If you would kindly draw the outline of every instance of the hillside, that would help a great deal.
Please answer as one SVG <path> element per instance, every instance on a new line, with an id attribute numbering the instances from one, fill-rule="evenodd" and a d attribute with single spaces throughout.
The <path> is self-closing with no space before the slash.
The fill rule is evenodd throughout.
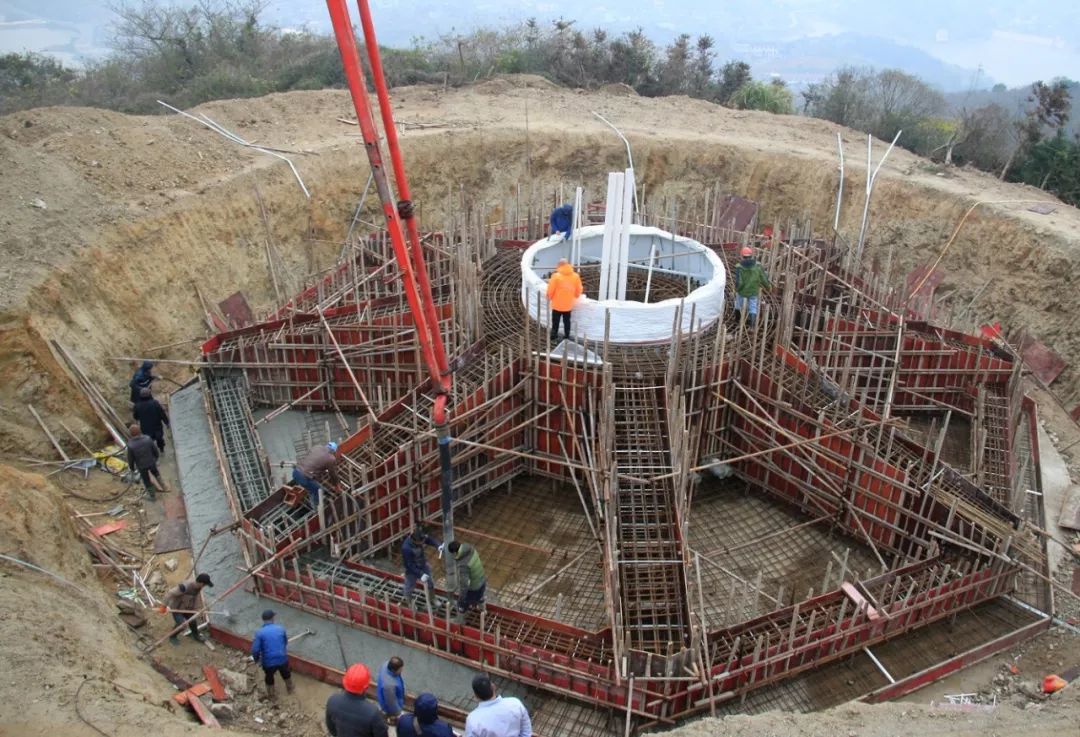
<path id="1" fill-rule="evenodd" d="M 113 360 L 163 346 L 156 355 L 180 359 L 194 357 L 193 342 L 205 334 L 200 296 L 214 303 L 241 289 L 256 310 L 270 307 L 273 291 L 266 267 L 268 239 L 278 251 L 286 290 L 334 263 L 368 170 L 355 128 L 338 121 L 353 115 L 346 92 L 320 90 L 205 104 L 199 110 L 249 140 L 288 150 L 312 197 L 307 199 L 284 162 L 239 146 L 179 115 L 133 116 L 76 108 L 35 109 L 0 118 L 0 225 L 0 454 L 7 465 L 0 465 L 0 547 L 92 589 L 96 580 L 68 523 L 70 499 L 40 477 L 13 469 L 21 456 L 52 458 L 53 450 L 26 408 L 30 403 L 92 445 L 105 439 L 98 422 L 46 346 L 51 338 L 65 344 L 118 408 L 124 405 L 130 363 Z M 518 195 L 551 205 L 557 191 L 584 183 L 595 200 L 607 171 L 625 166 L 625 146 L 591 111 L 617 124 L 630 141 L 646 202 L 677 198 L 690 218 L 708 186 L 759 200 L 764 224 L 809 217 L 818 229 L 831 224 L 837 185 L 836 133 L 843 137 L 847 164 L 841 231 L 852 236 L 862 215 L 866 136 L 822 121 L 734 111 L 684 97 L 655 99 L 558 89 L 537 78 L 514 76 L 456 90 L 430 86 L 395 89 L 396 118 L 405 125 L 402 141 L 423 228 L 443 228 L 447 198 L 464 188 L 497 222 Z M 968 322 L 1002 321 L 1007 328 L 1026 327 L 1064 356 L 1070 365 L 1052 388 L 1063 396 L 1076 391 L 1080 338 L 1072 328 L 1080 305 L 1080 210 L 1061 205 L 1045 216 L 1027 208 L 1047 195 L 970 171 L 946 171 L 898 149 L 882 169 L 874 198 L 867 257 L 893 266 L 892 281 L 943 253 L 942 305 L 963 307 L 979 296 Z M 2 563 L 6 599 L 0 645 L 11 676 L 0 680 L 0 734 L 89 734 L 75 713 L 81 676 L 101 672 L 121 689 L 95 685 L 93 722 L 115 726 L 110 734 L 133 735 L 160 721 L 163 735 L 188 733 L 184 718 L 165 713 L 168 686 L 136 658 L 128 633 L 119 626 L 90 626 L 91 618 L 109 619 L 109 598 L 52 582 Z M 912 733 L 968 734 L 973 728 L 1014 734 L 1031 719 L 1031 712 L 1002 710 L 986 724 L 971 717 L 891 704 L 884 710 L 847 706 L 813 723 L 787 716 L 689 725 L 683 734 L 895 734 L 898 720 Z M 1046 705 L 1036 724 L 1054 730 L 1076 723 L 1076 693 Z M 1080 437 L 1075 427 L 1055 419 L 1064 444 Z M 949 237 L 975 203 L 989 203 L 976 210 L 953 241 Z M 162 373 L 182 383 L 191 373 L 176 366 Z M 373 199 L 361 217 L 375 220 Z M 875 141 L 875 160 L 886 146 Z"/>

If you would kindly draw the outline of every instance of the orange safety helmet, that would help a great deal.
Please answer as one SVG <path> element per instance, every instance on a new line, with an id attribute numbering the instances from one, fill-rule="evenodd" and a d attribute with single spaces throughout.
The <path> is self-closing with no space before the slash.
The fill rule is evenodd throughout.
<path id="1" fill-rule="evenodd" d="M 1056 674 L 1046 675 L 1043 681 L 1042 689 L 1045 694 L 1052 694 L 1064 688 L 1069 683 Z"/>
<path id="2" fill-rule="evenodd" d="M 343 678 L 343 686 L 345 691 L 355 694 L 364 694 L 369 686 L 371 679 L 370 673 L 366 665 L 357 662 L 348 668 Z"/>
<path id="3" fill-rule="evenodd" d="M 743 257 L 753 256 L 753 249 L 748 246 L 744 246 L 740 251 L 740 255 Z"/>

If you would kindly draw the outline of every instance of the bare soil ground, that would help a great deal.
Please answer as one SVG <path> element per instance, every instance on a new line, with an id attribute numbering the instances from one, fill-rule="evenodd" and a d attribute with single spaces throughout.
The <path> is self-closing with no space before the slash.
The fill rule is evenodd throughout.
<path id="1" fill-rule="evenodd" d="M 283 292 L 333 263 L 368 171 L 355 127 L 337 121 L 354 116 L 346 92 L 319 91 L 210 103 L 198 109 L 250 141 L 299 152 L 291 156 L 312 195 L 308 200 L 283 162 L 233 144 L 189 120 L 171 115 L 140 117 L 69 107 L 31 110 L 0 118 L 0 448 L 7 465 L 0 466 L 0 552 L 50 569 L 79 588 L 3 562 L 0 604 L 0 734 L 115 735 L 192 733 L 200 729 L 172 705 L 172 687 L 138 657 L 135 634 L 119 621 L 111 600 L 118 583 L 94 571 L 75 536 L 71 513 L 101 512 L 121 502 L 140 523 L 114 535 L 117 545 L 143 553 L 153 513 L 100 471 L 86 484 L 69 474 L 60 486 L 14 467 L 20 457 L 55 458 L 55 453 L 26 409 L 32 403 L 73 456 L 84 452 L 59 426 L 60 420 L 95 449 L 106 439 L 96 418 L 46 345 L 51 338 L 67 346 L 118 409 L 126 413 L 126 382 L 134 365 L 115 356 L 191 358 L 205 329 L 198 291 L 211 303 L 242 290 L 256 309 L 269 308 L 273 295 L 267 268 L 267 242 L 280 266 Z M 486 204 L 489 221 L 506 216 L 511 202 L 543 199 L 545 208 L 579 182 L 597 196 L 606 171 L 625 166 L 625 147 L 591 111 L 614 121 L 629 138 L 647 202 L 677 196 L 703 202 L 709 186 L 761 201 L 764 223 L 809 216 L 820 230 L 831 223 L 837 185 L 836 134 L 842 134 L 848 163 L 840 231 L 852 235 L 861 216 L 865 153 L 862 135 L 821 121 L 729 110 L 686 98 L 645 99 L 616 88 L 593 92 L 558 89 L 540 79 L 516 76 L 457 90 L 426 86 L 394 90 L 394 103 L 422 225 L 436 229 L 462 194 Z M 898 149 L 884 166 L 875 193 L 867 257 L 892 265 L 891 280 L 938 256 L 968 208 L 980 203 L 942 257 L 944 305 L 964 306 L 982 290 L 968 317 L 975 321 L 1001 320 L 1009 328 L 1024 326 L 1063 355 L 1071 365 L 1051 389 L 1074 403 L 1080 359 L 1080 339 L 1072 328 L 1078 305 L 1074 280 L 1080 273 L 1080 211 L 1060 204 L 1047 216 L 1028 211 L 1031 202 L 1052 200 L 1043 192 L 1000 182 L 976 171 L 945 170 Z M 1026 696 L 987 715 L 951 714 L 911 704 L 844 707 L 822 715 L 739 717 L 687 725 L 682 734 L 1011 734 L 1075 734 L 1079 704 L 1075 685 L 1045 704 Z M 280 734 L 316 734 L 325 687 L 309 682 L 276 712 L 244 699 L 234 728 Z M 1023 679 L 1037 680 L 1047 668 L 1080 663 L 1080 646 L 1063 637 L 1021 652 L 1020 673 L 994 684 L 1006 657 L 987 667 L 975 690 L 1013 700 Z M 158 650 L 165 662 L 193 679 L 204 661 L 238 669 L 236 655 L 186 642 Z M 1043 412 L 1061 447 L 1080 439 L 1080 430 L 1056 407 Z M 181 383 L 191 375 L 184 365 L 161 365 L 161 373 Z M 1074 478 L 1080 478 L 1080 445 L 1066 453 Z M 187 560 L 179 555 L 178 572 L 163 572 L 161 587 L 186 571 Z M 150 616 L 151 639 L 167 625 Z M 256 198 L 256 186 L 266 207 L 265 225 Z M 373 197 L 363 217 L 375 218 Z"/>

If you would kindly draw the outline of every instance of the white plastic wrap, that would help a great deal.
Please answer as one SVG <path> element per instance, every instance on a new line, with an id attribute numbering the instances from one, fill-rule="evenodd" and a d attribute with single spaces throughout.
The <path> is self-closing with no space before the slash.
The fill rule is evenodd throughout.
<path id="1" fill-rule="evenodd" d="M 726 271 L 720 258 L 698 242 L 651 227 L 632 225 L 628 256 L 629 268 L 647 271 L 651 260 L 654 272 L 691 278 L 703 283 L 682 299 L 674 298 L 648 303 L 624 300 L 598 301 L 587 294 L 578 300 L 572 311 L 571 326 L 573 336 L 594 342 L 604 340 L 606 314 L 610 314 L 610 341 L 629 345 L 671 341 L 676 315 L 682 305 L 680 333 L 709 327 L 723 314 Z M 561 258 L 571 258 L 571 242 L 546 239 L 535 243 L 524 252 L 521 262 L 523 303 L 531 316 L 545 326 L 550 325 L 550 306 L 546 297 L 547 280 Z M 603 236 L 603 225 L 581 227 L 580 263 L 599 263 Z"/>

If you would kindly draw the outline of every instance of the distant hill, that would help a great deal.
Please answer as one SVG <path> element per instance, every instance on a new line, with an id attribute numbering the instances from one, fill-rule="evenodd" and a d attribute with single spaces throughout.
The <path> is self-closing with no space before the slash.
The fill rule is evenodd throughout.
<path id="1" fill-rule="evenodd" d="M 1031 85 L 1009 88 L 1000 85 L 993 88 L 946 93 L 946 100 L 953 110 L 980 108 L 994 102 L 1020 117 L 1028 104 L 1027 100 L 1031 90 Z M 1070 118 L 1065 128 L 1066 134 L 1071 136 L 1080 133 L 1080 82 L 1070 81 L 1069 88 L 1072 105 Z"/>
<path id="2" fill-rule="evenodd" d="M 783 43 L 759 44 L 735 44 L 730 46 L 732 54 L 750 63 L 756 78 L 764 78 L 771 74 L 778 75 L 796 89 L 820 80 L 842 66 L 872 67 L 876 69 L 897 68 L 909 73 L 946 92 L 968 90 L 975 79 L 982 85 L 994 83 L 976 71 L 946 63 L 915 47 L 902 45 L 883 38 L 850 33 L 802 39 Z"/>

